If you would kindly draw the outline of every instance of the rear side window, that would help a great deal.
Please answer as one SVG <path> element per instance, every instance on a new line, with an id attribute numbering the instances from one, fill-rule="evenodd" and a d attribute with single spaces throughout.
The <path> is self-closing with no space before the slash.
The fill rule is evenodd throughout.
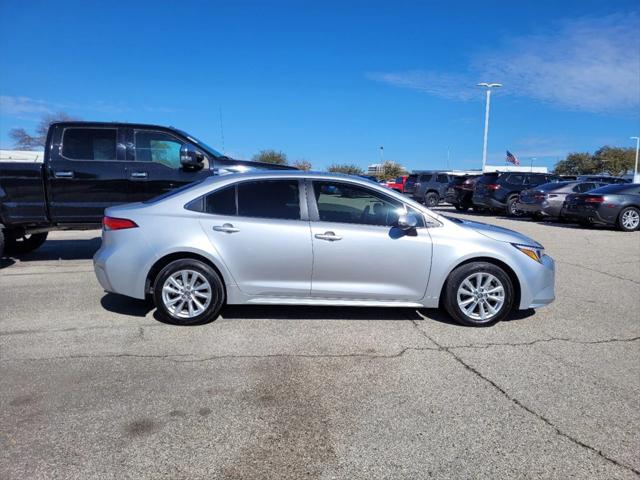
<path id="1" fill-rule="evenodd" d="M 237 214 L 236 198 L 236 187 L 234 186 L 227 187 L 209 194 L 205 199 L 205 212 L 211 214 L 234 216 Z"/>
<path id="2" fill-rule="evenodd" d="M 432 177 L 432 175 L 431 174 L 427 174 L 425 175 L 421 175 L 420 180 L 422 182 L 427 182 L 431 181 Z"/>
<path id="3" fill-rule="evenodd" d="M 296 220 L 300 219 L 299 185 L 297 180 L 273 180 L 271 181 L 258 181 L 244 182 L 237 184 L 237 203 L 239 216 L 265 218 Z"/>
<path id="4" fill-rule="evenodd" d="M 116 161 L 116 153 L 116 145 L 117 129 L 103 128 L 68 128 L 64 130 L 62 142 L 62 156 L 74 160 Z"/>
<path id="5" fill-rule="evenodd" d="M 524 183 L 524 176 L 522 175 L 509 175 L 508 179 L 507 177 L 507 182 L 514 185 L 520 185 Z"/>
<path id="6" fill-rule="evenodd" d="M 449 177 L 445 174 L 438 174 L 437 176 L 437 180 L 435 180 L 439 183 L 449 183 Z"/>

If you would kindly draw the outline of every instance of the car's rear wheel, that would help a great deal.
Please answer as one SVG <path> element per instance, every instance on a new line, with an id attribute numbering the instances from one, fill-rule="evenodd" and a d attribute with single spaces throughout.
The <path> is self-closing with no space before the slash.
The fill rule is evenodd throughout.
<path id="1" fill-rule="evenodd" d="M 439 196 L 437 193 L 433 192 L 429 192 L 425 195 L 424 199 L 424 203 L 427 207 L 432 208 L 438 205 L 439 201 Z"/>
<path id="2" fill-rule="evenodd" d="M 633 207 L 625 207 L 620 213 L 618 217 L 618 226 L 621 230 L 629 232 L 637 230 L 640 226 L 640 212 L 637 208 Z"/>
<path id="3" fill-rule="evenodd" d="M 520 214 L 516 207 L 518 199 L 518 195 L 514 195 L 510 197 L 509 197 L 506 204 L 506 212 L 507 216 L 512 217 L 520 216 Z"/>
<path id="4" fill-rule="evenodd" d="M 162 320 L 170 323 L 184 325 L 207 323 L 216 319 L 225 301 L 225 294 L 223 282 L 217 272 L 206 263 L 193 259 L 175 260 L 163 268 L 154 281 L 153 290 L 153 297 L 158 313 Z"/>
<path id="5" fill-rule="evenodd" d="M 48 236 L 48 232 L 28 234 L 21 234 L 8 230 L 10 231 L 5 231 L 5 248 L 8 253 L 21 254 L 25 254 L 37 249 L 45 242 Z"/>
<path id="6" fill-rule="evenodd" d="M 515 294 L 511 279 L 503 269 L 491 263 L 483 262 L 472 262 L 459 267 L 452 272 L 447 281 L 444 294 L 444 305 L 448 313 L 459 323 L 469 326 L 488 326 L 505 319 L 512 309 L 514 304 Z"/>

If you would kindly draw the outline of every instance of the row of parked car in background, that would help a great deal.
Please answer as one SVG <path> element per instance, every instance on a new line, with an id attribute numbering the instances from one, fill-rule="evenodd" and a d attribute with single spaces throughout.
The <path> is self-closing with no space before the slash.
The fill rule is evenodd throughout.
<path id="1" fill-rule="evenodd" d="M 391 182 L 387 182 L 388 187 L 403 193 L 431 208 L 442 202 L 451 203 L 458 211 L 492 212 L 514 217 L 528 217 L 538 220 L 548 219 L 579 224 L 583 226 L 600 225 L 613 226 L 627 232 L 640 229 L 640 184 L 629 183 L 626 178 L 603 175 L 563 176 L 549 173 L 527 172 L 489 172 L 482 174 L 458 174 L 440 171 L 419 171 L 397 178 Z"/>

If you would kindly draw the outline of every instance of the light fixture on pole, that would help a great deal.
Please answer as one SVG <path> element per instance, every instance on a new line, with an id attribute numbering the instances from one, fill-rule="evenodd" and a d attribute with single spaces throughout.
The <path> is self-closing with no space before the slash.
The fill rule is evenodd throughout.
<path id="1" fill-rule="evenodd" d="M 633 183 L 640 183 L 640 174 L 638 171 L 638 162 L 640 150 L 640 137 L 636 136 L 633 136 L 629 139 L 636 140 L 636 144 L 635 165 L 633 175 Z"/>
<path id="2" fill-rule="evenodd" d="M 491 91 L 492 88 L 498 88 L 503 86 L 499 83 L 489 83 L 483 82 L 476 85 L 486 88 L 486 99 L 485 120 L 484 135 L 483 152 L 482 171 L 485 172 L 487 153 L 488 132 L 489 122 L 490 101 Z"/>

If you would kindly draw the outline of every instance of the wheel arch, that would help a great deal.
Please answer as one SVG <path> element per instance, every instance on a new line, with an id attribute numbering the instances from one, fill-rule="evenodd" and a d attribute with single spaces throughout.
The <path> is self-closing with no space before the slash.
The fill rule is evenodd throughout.
<path id="1" fill-rule="evenodd" d="M 470 263 L 483 262 L 492 264 L 504 270 L 509 277 L 514 288 L 515 297 L 513 302 L 514 308 L 519 308 L 521 297 L 521 285 L 518 277 L 513 269 L 507 263 L 492 257 L 482 256 L 480 257 L 476 257 L 468 258 L 460 262 L 451 268 L 441 288 L 439 296 L 439 303 L 442 307 L 444 295 L 446 291 L 451 274 L 460 267 Z"/>
<path id="2" fill-rule="evenodd" d="M 227 287 L 227 281 L 223 272 L 212 260 L 203 255 L 189 251 L 177 251 L 165 255 L 157 260 L 151 267 L 145 279 L 145 294 L 149 294 L 152 293 L 152 286 L 157 276 L 162 270 L 165 267 L 172 262 L 177 260 L 190 259 L 201 261 L 211 267 L 219 276 L 223 284 L 223 288 L 226 296 L 228 294 Z"/>

